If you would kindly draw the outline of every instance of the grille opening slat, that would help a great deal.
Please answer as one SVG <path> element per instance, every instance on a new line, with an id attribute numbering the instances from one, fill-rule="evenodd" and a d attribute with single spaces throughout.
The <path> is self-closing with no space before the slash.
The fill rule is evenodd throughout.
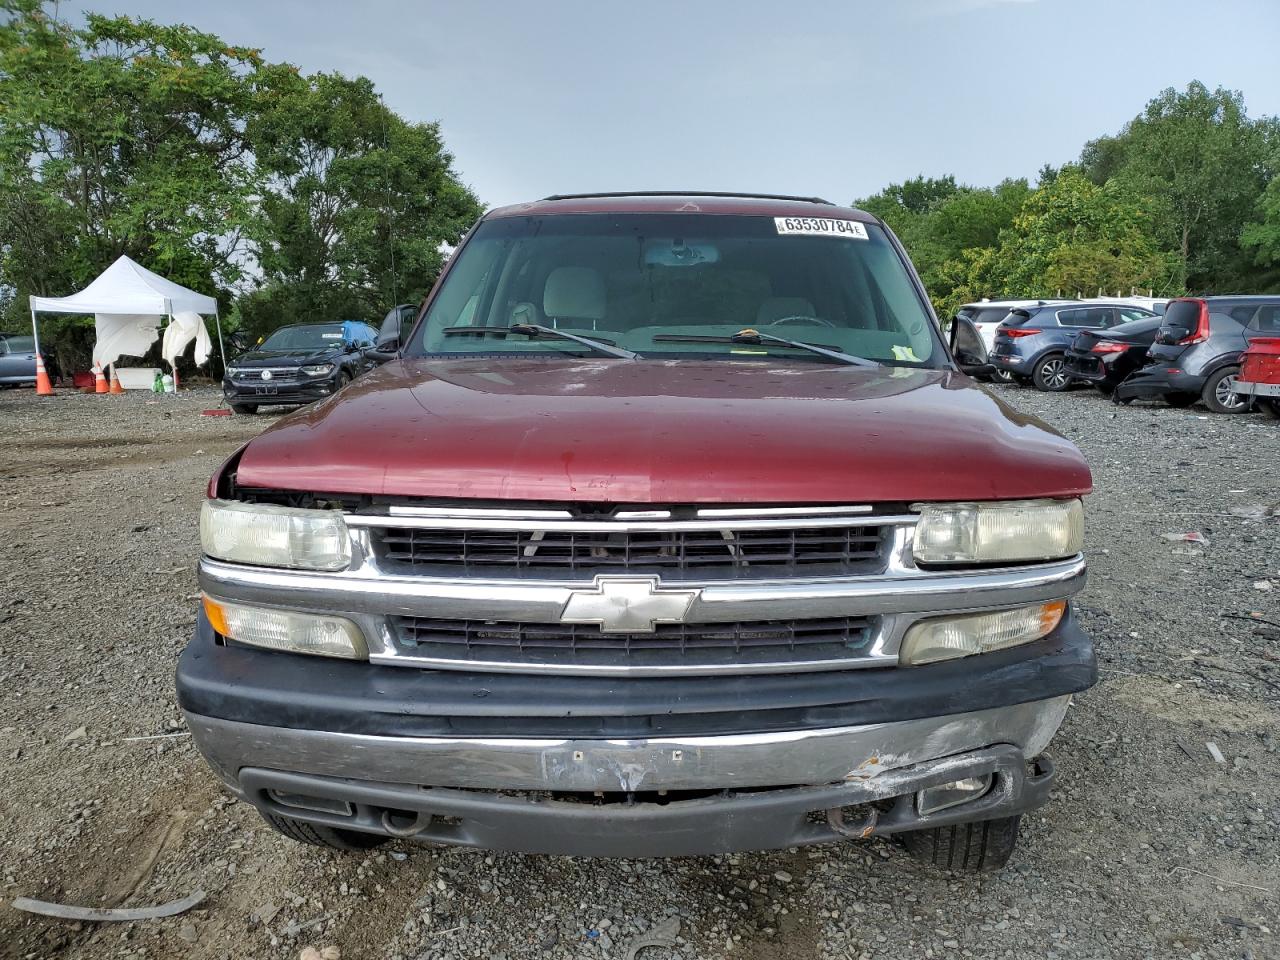
<path id="1" fill-rule="evenodd" d="M 803 663 L 807 661 L 845 660 L 864 656 L 874 637 L 878 620 L 872 617 L 843 617 L 819 619 L 688 624 L 657 624 L 653 633 L 607 634 L 594 625 L 395 617 L 391 619 L 396 644 L 408 654 L 463 663 L 481 661 L 535 666 L 671 667 L 748 665 L 755 663 Z"/>
<path id="2" fill-rule="evenodd" d="M 634 531 L 607 532 L 443 529 L 435 528 L 374 527 L 371 533 L 377 554 L 387 560 L 412 566 L 460 567 L 491 575 L 498 567 L 518 571 L 555 570 L 573 572 L 605 569 L 613 572 L 644 569 L 713 571 L 717 568 L 753 570 L 765 575 L 799 566 L 832 566 L 833 572 L 870 573 L 880 560 L 887 528 L 852 525 L 848 527 L 746 530 Z"/>

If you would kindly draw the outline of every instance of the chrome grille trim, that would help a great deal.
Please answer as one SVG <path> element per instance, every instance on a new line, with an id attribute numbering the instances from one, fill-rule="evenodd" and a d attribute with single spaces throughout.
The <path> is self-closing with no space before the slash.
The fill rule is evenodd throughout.
<path id="1" fill-rule="evenodd" d="M 1083 555 L 1050 562 L 984 569 L 919 569 L 911 558 L 917 515 L 865 513 L 859 505 L 790 508 L 742 507 L 747 516 L 700 516 L 700 508 L 622 506 L 609 519 L 536 504 L 492 508 L 412 504 L 345 512 L 352 548 L 351 568 L 334 573 L 250 567 L 202 557 L 199 570 L 200 587 L 215 598 L 262 606 L 340 615 L 357 622 L 369 642 L 370 662 L 408 667 L 511 673 L 616 676 L 738 675 L 858 669 L 896 665 L 903 636 L 912 624 L 927 617 L 997 610 L 1070 597 L 1086 583 Z M 868 638 L 857 649 L 816 651 L 807 660 L 780 649 L 777 656 L 746 657 L 740 662 L 598 662 L 532 662 L 508 657 L 501 648 L 472 652 L 476 659 L 460 659 L 455 651 L 405 648 L 398 640 L 398 617 L 560 627 L 576 621 L 566 613 L 568 604 L 601 581 L 632 581 L 651 578 L 655 592 L 690 593 L 690 601 L 677 620 L 690 630 L 735 624 L 863 618 L 870 624 Z M 525 536 L 539 532 L 792 531 L 866 526 L 883 534 L 876 559 L 838 571 L 829 566 L 719 566 L 631 571 L 605 565 L 524 570 L 498 564 L 468 573 L 439 564 L 413 564 L 383 560 L 380 528 L 493 532 Z M 665 511 L 679 519 L 660 519 L 650 514 Z M 635 632 L 630 626 L 605 632 Z"/>
<path id="2" fill-rule="evenodd" d="M 262 372 L 269 369 L 272 374 L 272 379 L 267 383 L 292 382 L 298 380 L 300 373 L 300 367 L 255 367 L 253 368 L 243 368 L 231 375 L 234 381 L 262 381 Z"/>
<path id="3" fill-rule="evenodd" d="M 914 526 L 919 518 L 915 515 L 859 515 L 852 518 L 848 515 L 800 516 L 792 515 L 766 518 L 669 520 L 608 520 L 507 518 L 451 515 L 436 516 L 391 514 L 381 515 L 350 513 L 345 516 L 348 526 L 358 528 L 381 527 L 468 530 L 541 531 L 627 533 L 636 532 L 659 533 L 669 531 L 770 530 L 800 527 L 806 528 L 855 526 Z"/>

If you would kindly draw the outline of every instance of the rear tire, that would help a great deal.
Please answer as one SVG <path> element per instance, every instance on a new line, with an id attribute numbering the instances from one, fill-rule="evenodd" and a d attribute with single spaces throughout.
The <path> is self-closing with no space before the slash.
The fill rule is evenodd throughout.
<path id="1" fill-rule="evenodd" d="M 1072 380 L 1065 368 L 1065 356 L 1061 354 L 1049 354 L 1038 361 L 1034 369 L 1032 377 L 1035 387 L 1043 392 L 1064 392 L 1071 386 Z"/>
<path id="2" fill-rule="evenodd" d="M 908 832 L 899 835 L 900 841 L 914 858 L 942 869 L 961 871 L 995 871 L 1004 867 L 1011 857 L 1018 839 L 1020 816 L 957 824 L 949 826 Z"/>
<path id="3" fill-rule="evenodd" d="M 1015 382 L 1015 375 L 1007 370 L 997 369 L 991 376 L 992 383 L 1011 384 Z"/>
<path id="4" fill-rule="evenodd" d="M 1231 388 L 1239 374 L 1239 366 L 1228 366 L 1217 371 L 1207 379 L 1201 395 L 1205 406 L 1214 413 L 1231 414 L 1245 413 L 1249 408 L 1249 401 L 1246 397 L 1232 392 Z"/>
<path id="5" fill-rule="evenodd" d="M 273 814 L 262 813 L 263 817 L 272 828 L 283 835 L 297 842 L 343 851 L 362 851 L 372 849 L 385 843 L 389 838 L 380 835 L 323 826 Z"/>
<path id="6" fill-rule="evenodd" d="M 230 404 L 230 407 L 234 414 L 239 415 L 255 415 L 258 409 L 258 405 L 254 404 Z"/>
<path id="7" fill-rule="evenodd" d="M 1257 401 L 1257 406 L 1260 412 L 1273 419 L 1280 419 L 1280 400 L 1265 398 L 1259 398 Z"/>

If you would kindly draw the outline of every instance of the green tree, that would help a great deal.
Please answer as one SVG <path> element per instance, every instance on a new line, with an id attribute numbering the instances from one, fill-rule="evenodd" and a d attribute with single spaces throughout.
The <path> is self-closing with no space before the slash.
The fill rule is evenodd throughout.
<path id="1" fill-rule="evenodd" d="M 262 271 L 262 285 L 240 305 L 247 326 L 260 334 L 286 321 L 356 316 L 376 320 L 395 303 L 422 299 L 442 267 L 441 242 L 455 243 L 482 211 L 477 199 L 458 180 L 435 124 L 409 124 L 384 106 L 369 80 L 332 74 L 280 78 L 248 132 L 265 186 L 252 237 L 252 248 Z"/>
<path id="2" fill-rule="evenodd" d="M 1280 175 L 1272 178 L 1256 206 L 1256 218 L 1243 226 L 1241 234 L 1241 245 L 1252 254 L 1254 264 L 1269 269 L 1258 272 L 1256 286 L 1258 290 L 1274 290 L 1280 288 Z"/>
<path id="3" fill-rule="evenodd" d="M 244 123 L 262 81 L 272 70 L 254 49 L 229 46 L 215 36 L 186 27 L 89 14 L 82 30 L 48 16 L 36 0 L 3 0 L 0 30 L 0 215 L 8 242 L 3 259 L 4 276 L 21 294 L 62 292 L 84 282 L 121 254 L 133 256 L 176 280 L 210 292 L 240 277 L 238 237 L 228 224 L 244 223 L 254 190 L 253 164 L 243 135 Z"/>
<path id="4" fill-rule="evenodd" d="M 902 240 L 931 296 L 938 303 L 949 302 L 959 277 L 967 275 L 966 251 L 995 246 L 1002 231 L 1010 225 L 1031 191 L 1025 180 L 1007 180 L 990 189 L 958 185 L 952 175 L 937 179 L 919 178 L 889 187 L 874 196 L 854 202 L 856 206 L 880 216 Z"/>
<path id="5" fill-rule="evenodd" d="M 1275 120 L 1250 121 L 1241 93 L 1220 88 L 1211 92 L 1200 82 L 1191 82 L 1183 92 L 1167 88 L 1115 136 L 1091 141 L 1084 149 L 1080 164 L 1093 182 L 1100 185 L 1116 180 L 1130 192 L 1144 198 L 1160 243 L 1178 254 L 1177 286 L 1197 290 L 1229 289 L 1248 275 L 1248 260 L 1240 246 L 1241 229 L 1274 173 L 1268 143 L 1275 135 Z"/>
<path id="6" fill-rule="evenodd" d="M 979 281 L 999 288 L 987 294 L 1027 297 L 1094 295 L 1100 288 L 1105 291 L 1151 288 L 1167 293 L 1176 292 L 1176 262 L 1158 245 L 1143 203 L 1114 180 L 1099 187 L 1077 169 L 1067 167 L 1029 197 L 991 257 L 976 260 L 966 279 L 969 288 Z"/>

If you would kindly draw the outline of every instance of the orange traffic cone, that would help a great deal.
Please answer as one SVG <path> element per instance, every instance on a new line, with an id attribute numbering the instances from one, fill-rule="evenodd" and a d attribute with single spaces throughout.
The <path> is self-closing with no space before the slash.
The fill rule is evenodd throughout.
<path id="1" fill-rule="evenodd" d="M 109 388 L 100 363 L 95 363 L 94 367 L 95 385 L 95 394 L 104 394 L 108 392 Z"/>
<path id="2" fill-rule="evenodd" d="M 53 395 L 54 392 L 41 355 L 37 352 L 36 357 L 36 394 L 44 396 Z"/>
<path id="3" fill-rule="evenodd" d="M 109 393 L 114 394 L 122 394 L 125 392 L 119 380 L 114 364 L 111 364 L 111 376 Z"/>

